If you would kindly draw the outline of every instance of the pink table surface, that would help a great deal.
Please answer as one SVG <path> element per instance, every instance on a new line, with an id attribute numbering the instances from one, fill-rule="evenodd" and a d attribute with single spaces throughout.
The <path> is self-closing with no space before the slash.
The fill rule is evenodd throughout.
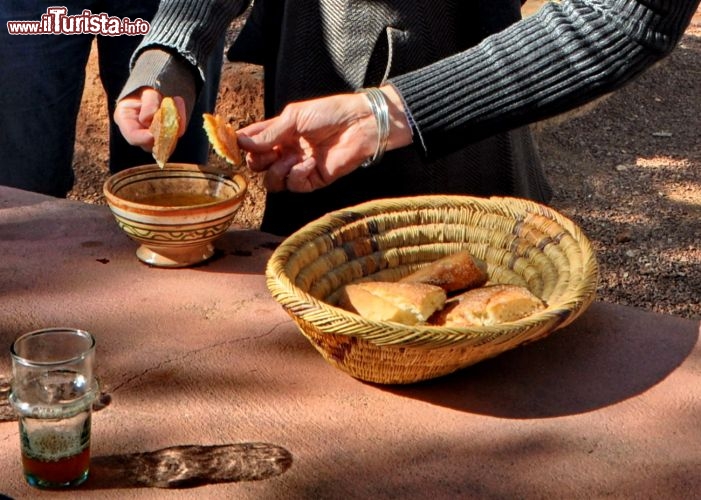
<path id="1" fill-rule="evenodd" d="M 73 326 L 89 330 L 97 338 L 97 370 L 108 404 L 93 415 L 92 475 L 84 486 L 66 493 L 41 492 L 26 485 L 21 475 L 17 422 L 0 422 L 0 494 L 15 498 L 301 498 L 689 498 L 701 493 L 701 353 L 698 322 L 596 301 L 574 324 L 544 339 L 440 379 L 410 386 L 388 387 L 360 382 L 326 363 L 269 294 L 263 278 L 265 264 L 279 238 L 264 233 L 233 228 L 217 243 L 218 256 L 208 264 L 188 269 L 158 269 L 141 264 L 134 255 L 136 244 L 118 229 L 108 209 L 0 187 L 0 344 L 7 350 L 15 335 L 47 326 Z M 231 445 L 234 480 L 169 490 L 138 482 L 134 454 L 183 446 Z M 0 378 L 10 379 L 10 359 L 8 350 L 0 359 Z"/>

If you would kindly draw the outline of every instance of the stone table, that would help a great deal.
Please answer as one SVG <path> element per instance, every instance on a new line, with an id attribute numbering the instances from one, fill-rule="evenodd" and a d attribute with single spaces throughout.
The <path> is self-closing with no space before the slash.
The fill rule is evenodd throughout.
<path id="1" fill-rule="evenodd" d="M 104 392 L 93 418 L 91 478 L 81 488 L 64 493 L 42 492 L 25 485 L 21 472 L 18 430 L 3 395 L 0 408 L 0 494 L 14 498 L 252 498 L 256 499 L 331 498 L 691 498 L 701 492 L 701 351 L 698 322 L 597 301 L 572 325 L 546 338 L 439 379 L 407 386 L 379 386 L 357 380 L 326 363 L 268 293 L 263 276 L 265 265 L 279 238 L 256 231 L 231 228 L 219 242 L 217 256 L 206 264 L 186 269 L 152 268 L 135 259 L 136 244 L 120 231 L 107 208 L 0 187 L 0 343 L 7 354 L 0 357 L 0 374 L 6 390 L 10 374 L 9 344 L 22 332 L 50 326 L 73 326 L 91 331 L 97 339 L 97 372 Z M 172 463 L 213 468 L 181 484 L 156 469 Z"/>

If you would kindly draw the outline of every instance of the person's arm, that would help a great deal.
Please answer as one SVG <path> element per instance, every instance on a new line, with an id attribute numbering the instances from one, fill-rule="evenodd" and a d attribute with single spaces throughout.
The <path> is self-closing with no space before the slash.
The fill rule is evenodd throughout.
<path id="1" fill-rule="evenodd" d="M 414 143 L 426 156 L 439 156 L 489 136 L 569 110 L 620 87 L 673 50 L 699 5 L 699 0 L 565 0 L 561 3 L 549 3 L 534 16 L 516 23 L 502 32 L 489 37 L 477 46 L 413 72 L 391 78 L 382 88 L 391 117 L 387 151 Z M 377 122 L 363 94 L 349 94 L 289 104 L 278 117 L 241 129 L 238 144 L 247 151 L 247 162 L 254 171 L 265 171 L 266 186 L 271 190 L 309 191 L 320 188 L 353 171 L 375 152 L 378 134 Z"/>
<path id="2" fill-rule="evenodd" d="M 189 63 L 195 69 L 201 80 L 205 80 L 206 70 L 205 65 L 208 57 L 226 31 L 233 19 L 243 13 L 251 0 L 161 0 L 157 14 L 152 21 L 150 30 L 134 53 L 134 60 L 138 59 L 142 52 L 152 49 L 160 49 L 178 56 Z"/>
<path id="3" fill-rule="evenodd" d="M 478 46 L 410 73 L 390 78 L 390 82 L 401 94 L 411 119 L 415 144 L 428 156 L 440 155 L 464 146 L 466 141 L 474 141 L 564 112 L 619 88 L 671 52 L 680 39 L 699 5 L 699 0 L 565 0 L 560 3 L 548 3 L 537 13 L 486 39 Z"/>
<path id="4" fill-rule="evenodd" d="M 251 0 L 162 0 L 156 15 L 152 21 L 150 30 L 133 55 L 130 76 L 120 94 L 115 112 L 115 120 L 126 140 L 131 144 L 150 150 L 153 144 L 153 138 L 147 129 L 162 97 L 166 95 L 176 97 L 183 118 L 182 123 L 187 123 L 199 89 L 206 78 L 208 57 L 218 42 L 224 35 L 232 19 L 241 14 L 249 4 Z M 183 125 L 181 135 L 186 130 Z"/>

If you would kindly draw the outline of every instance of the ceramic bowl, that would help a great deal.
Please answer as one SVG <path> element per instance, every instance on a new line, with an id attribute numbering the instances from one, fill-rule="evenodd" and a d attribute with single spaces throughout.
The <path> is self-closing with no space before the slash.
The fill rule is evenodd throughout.
<path id="1" fill-rule="evenodd" d="M 169 163 L 163 170 L 155 164 L 134 167 L 112 175 L 104 184 L 103 191 L 107 202 L 119 226 L 127 235 L 140 244 L 136 252 L 137 257 L 143 262 L 157 267 L 186 267 L 202 262 L 211 257 L 214 252 L 213 242 L 228 229 L 245 196 L 247 185 L 246 179 L 239 175 L 228 177 L 216 170 L 201 165 Z"/>

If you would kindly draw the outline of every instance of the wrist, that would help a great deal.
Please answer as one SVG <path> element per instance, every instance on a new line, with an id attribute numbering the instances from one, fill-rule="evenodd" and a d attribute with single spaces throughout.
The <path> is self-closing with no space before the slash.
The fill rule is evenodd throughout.
<path id="1" fill-rule="evenodd" d="M 136 60 L 126 83 L 117 100 L 121 100 L 125 97 L 134 93 L 134 91 L 145 87 L 155 89 L 163 96 L 182 96 L 186 104 L 186 113 L 189 120 L 197 95 L 197 82 L 189 65 L 182 60 L 165 51 L 157 49 L 149 49 L 142 52 Z"/>
<path id="2" fill-rule="evenodd" d="M 377 140 L 374 150 L 368 153 L 367 158 L 361 165 L 366 167 L 380 162 L 385 152 L 391 150 L 406 146 L 412 143 L 412 130 L 405 109 L 403 99 L 394 86 L 387 84 L 380 87 L 364 88 L 357 91 L 363 94 L 369 106 L 368 120 L 372 121 L 375 127 L 375 136 Z"/>
<path id="3" fill-rule="evenodd" d="M 387 150 L 391 150 L 410 145 L 413 141 L 412 131 L 402 97 L 394 86 L 390 84 L 384 84 L 379 88 L 384 94 L 388 104 L 390 120 L 390 126 L 387 146 Z"/>
<path id="4" fill-rule="evenodd" d="M 367 101 L 376 126 L 376 145 L 374 151 L 361 165 L 361 167 L 367 167 L 379 163 L 384 155 L 387 147 L 390 130 L 390 115 L 388 102 L 384 93 L 377 87 L 364 88 L 357 91 L 364 95 Z"/>

